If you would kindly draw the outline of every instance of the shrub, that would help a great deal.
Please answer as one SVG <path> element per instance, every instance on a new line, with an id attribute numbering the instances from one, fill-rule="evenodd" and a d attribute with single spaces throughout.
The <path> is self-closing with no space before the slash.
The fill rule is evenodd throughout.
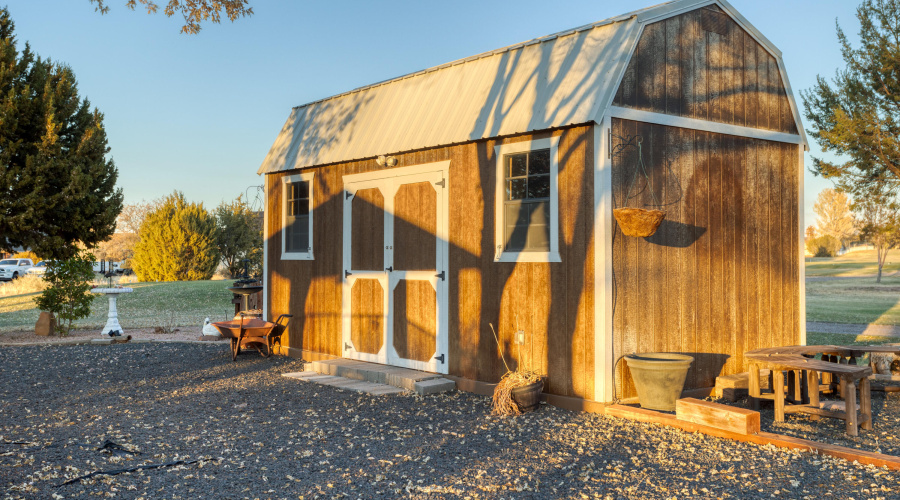
<path id="1" fill-rule="evenodd" d="M 46 289 L 48 285 L 44 279 L 38 275 L 28 275 L 14 280 L 0 286 L 0 297 L 6 297 L 18 295 L 30 294 L 42 291 Z"/>
<path id="2" fill-rule="evenodd" d="M 40 263 L 43 259 L 39 258 L 34 252 L 30 251 L 21 251 L 23 252 L 18 252 L 13 255 L 12 254 L 12 258 L 22 258 L 31 259 L 34 264 Z"/>
<path id="3" fill-rule="evenodd" d="M 92 255 L 84 250 L 69 259 L 54 262 L 54 265 L 48 268 L 44 276 L 49 286 L 39 297 L 35 298 L 35 303 L 39 309 L 53 313 L 59 321 L 57 328 L 61 335 L 67 335 L 72 328 L 72 321 L 86 317 L 91 313 L 90 306 L 94 298 L 90 291 L 90 284 L 94 277 L 92 269 Z"/>
<path id="4" fill-rule="evenodd" d="M 841 242 L 831 235 L 824 235 L 817 238 L 814 238 L 806 242 L 806 246 L 808 251 L 818 257 L 832 257 L 836 256 L 841 247 Z"/>
<path id="5" fill-rule="evenodd" d="M 135 246 L 131 266 L 140 281 L 182 281 L 207 280 L 211 278 L 219 262 L 219 252 L 216 242 L 216 223 L 214 218 L 206 211 L 201 203 L 188 203 L 181 192 L 176 192 L 166 198 L 151 212 L 145 218 L 140 228 L 139 241 Z"/>

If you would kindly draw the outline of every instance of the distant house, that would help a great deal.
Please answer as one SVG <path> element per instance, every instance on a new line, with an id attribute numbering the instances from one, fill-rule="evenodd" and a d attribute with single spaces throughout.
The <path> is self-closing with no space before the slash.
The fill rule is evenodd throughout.
<path id="1" fill-rule="evenodd" d="M 489 326 L 493 323 L 508 354 L 545 372 L 551 400 L 578 405 L 586 401 L 605 402 L 635 394 L 622 355 L 661 350 L 695 355 L 687 387 L 710 388 L 716 376 L 747 370 L 743 353 L 754 348 L 805 343 L 803 275 L 803 152 L 807 142 L 779 50 L 725 1 L 678 0 L 453 62 L 294 108 L 258 171 L 265 176 L 265 315 L 293 313 L 288 342 L 292 354 L 308 358 L 342 357 L 449 374 L 463 389 L 498 381 L 505 371 Z M 611 211 L 625 205 L 666 210 L 666 219 L 651 238 L 624 237 Z M 527 332 L 521 354 L 514 341 L 518 330 Z"/>

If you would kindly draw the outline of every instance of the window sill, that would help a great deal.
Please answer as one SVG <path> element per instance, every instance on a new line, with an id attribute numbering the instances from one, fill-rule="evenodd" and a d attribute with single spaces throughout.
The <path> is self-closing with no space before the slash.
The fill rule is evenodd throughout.
<path id="1" fill-rule="evenodd" d="M 558 252 L 552 251 L 550 252 L 504 252 L 498 256 L 495 256 L 494 262 L 528 262 L 539 263 L 543 262 L 547 263 L 556 262 L 562 262 Z"/>
<path id="2" fill-rule="evenodd" d="M 313 254 L 311 253 L 282 253 L 281 260 L 310 260 L 308 261 L 314 260 Z"/>

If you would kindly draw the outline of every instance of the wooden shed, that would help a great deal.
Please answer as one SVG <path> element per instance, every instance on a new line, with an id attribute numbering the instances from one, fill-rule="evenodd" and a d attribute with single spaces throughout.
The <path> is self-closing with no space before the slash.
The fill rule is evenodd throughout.
<path id="1" fill-rule="evenodd" d="M 504 372 L 490 323 L 515 364 L 525 362 L 548 375 L 545 391 L 560 402 L 606 402 L 635 395 L 622 356 L 634 352 L 667 351 L 694 355 L 687 388 L 711 388 L 716 376 L 747 370 L 743 353 L 756 348 L 805 343 L 802 234 L 803 154 L 807 142 L 779 50 L 724 0 L 678 0 L 446 64 L 294 108 L 260 168 L 265 177 L 265 309 L 267 317 L 293 313 L 287 344 L 291 354 L 311 359 L 341 357 L 447 374 L 465 388 L 498 381 Z M 666 210 L 666 218 L 653 237 L 625 237 L 613 216 L 613 208 L 627 206 Z M 524 347 L 515 344 L 518 330 L 524 330 Z"/>

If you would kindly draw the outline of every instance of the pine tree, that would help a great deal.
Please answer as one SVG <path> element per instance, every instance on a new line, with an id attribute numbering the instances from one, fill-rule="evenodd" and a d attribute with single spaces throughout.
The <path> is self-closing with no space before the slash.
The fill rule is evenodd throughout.
<path id="1" fill-rule="evenodd" d="M 109 151 L 101 112 L 92 109 L 88 100 L 79 98 L 74 72 L 66 66 L 35 56 L 27 43 L 21 54 L 17 49 L 13 22 L 6 8 L 0 8 L 0 251 L 24 246 L 47 258 L 63 259 L 75 255 L 79 243 L 90 247 L 108 238 L 114 231 L 116 218 L 122 206 L 122 192 L 116 188 L 117 170 L 113 162 L 105 157 Z"/>
<path id="2" fill-rule="evenodd" d="M 210 279 L 215 271 L 219 261 L 220 256 L 216 243 L 216 221 L 205 209 L 201 203 L 188 203 L 181 192 L 177 191 L 162 200 L 156 209 L 150 212 L 142 223 L 139 234 L 140 240 L 135 247 L 132 268 L 140 281 L 189 281 Z"/>

